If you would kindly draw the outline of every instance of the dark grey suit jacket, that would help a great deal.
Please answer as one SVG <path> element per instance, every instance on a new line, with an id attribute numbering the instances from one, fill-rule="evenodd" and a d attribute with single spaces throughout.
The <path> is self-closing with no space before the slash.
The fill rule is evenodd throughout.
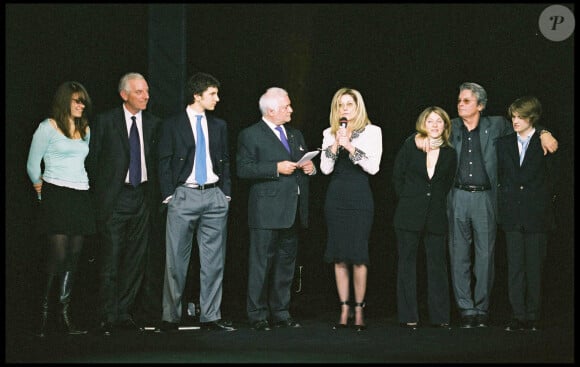
<path id="1" fill-rule="evenodd" d="M 277 136 L 264 121 L 260 121 L 242 130 L 238 137 L 237 160 L 237 173 L 240 178 L 251 180 L 251 184 L 248 202 L 248 223 L 251 228 L 270 229 L 290 228 L 295 221 L 299 198 L 300 220 L 303 227 L 308 227 L 309 176 L 305 174 L 300 169 L 296 169 L 292 175 L 277 175 L 277 162 L 286 160 L 297 162 L 308 150 L 301 132 L 288 124 L 284 125 L 291 150 L 291 154 L 287 152 Z M 298 198 L 298 188 L 300 193 Z"/>
<path id="2" fill-rule="evenodd" d="M 86 163 L 91 189 L 94 195 L 98 223 L 104 223 L 112 212 L 117 201 L 118 196 L 124 185 L 130 161 L 129 140 L 123 108 L 121 106 L 97 115 L 91 126 L 91 136 L 88 155 Z M 157 148 L 160 119 L 146 111 L 142 111 L 143 143 L 148 179 L 146 196 L 151 208 L 159 206 L 154 201 L 158 199 L 157 158 Z"/>

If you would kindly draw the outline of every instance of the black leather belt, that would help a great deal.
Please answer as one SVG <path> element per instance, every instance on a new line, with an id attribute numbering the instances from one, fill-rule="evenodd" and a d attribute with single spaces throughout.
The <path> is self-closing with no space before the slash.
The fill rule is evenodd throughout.
<path id="1" fill-rule="evenodd" d="M 490 187 L 488 186 L 474 185 L 466 185 L 456 184 L 455 187 L 462 190 L 472 192 L 477 192 L 490 190 Z"/>
<path id="2" fill-rule="evenodd" d="M 125 188 L 136 189 L 143 187 L 147 182 L 148 181 L 145 181 L 139 184 L 139 185 L 135 187 L 131 184 L 129 183 L 125 183 L 124 186 Z"/>
<path id="3" fill-rule="evenodd" d="M 218 185 L 217 183 L 213 183 L 204 185 L 190 184 L 186 183 L 181 186 L 193 189 L 202 190 L 218 187 Z"/>

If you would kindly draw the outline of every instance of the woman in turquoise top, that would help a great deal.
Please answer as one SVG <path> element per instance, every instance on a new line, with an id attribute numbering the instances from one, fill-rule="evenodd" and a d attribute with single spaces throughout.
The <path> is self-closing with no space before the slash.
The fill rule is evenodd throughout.
<path id="1" fill-rule="evenodd" d="M 91 105 L 91 100 L 84 86 L 74 80 L 62 84 L 58 87 L 52 105 L 51 116 L 40 123 L 33 136 L 27 163 L 27 172 L 38 197 L 40 214 L 39 229 L 41 233 L 48 236 L 47 276 L 42 295 L 40 325 L 38 335 L 42 337 L 46 335 L 51 289 L 54 283 L 59 284 L 60 320 L 65 332 L 69 334 L 87 334 L 86 330 L 80 330 L 72 323 L 70 308 L 72 286 L 78 259 L 81 253 L 85 236 L 95 233 L 95 219 L 89 194 L 89 182 L 84 162 L 89 150 L 90 131 L 88 124 L 88 115 Z M 42 171 L 42 162 L 44 162 L 44 171 Z"/>

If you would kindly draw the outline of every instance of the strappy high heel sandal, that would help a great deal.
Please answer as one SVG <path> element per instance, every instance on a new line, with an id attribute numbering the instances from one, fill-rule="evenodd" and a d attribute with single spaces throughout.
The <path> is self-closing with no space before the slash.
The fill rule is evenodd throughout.
<path id="1" fill-rule="evenodd" d="M 342 313 L 342 306 L 347 306 L 348 308 L 347 312 L 348 312 L 347 321 L 346 325 L 339 322 L 332 326 L 334 330 L 346 329 L 348 326 L 348 322 L 352 317 L 351 312 L 350 305 L 348 301 L 342 301 L 340 302 L 341 310 L 341 315 Z"/>
<path id="2" fill-rule="evenodd" d="M 355 324 L 354 327 L 357 332 L 363 331 L 367 329 L 366 323 L 365 325 L 363 320 L 363 324 Z M 366 305 L 366 303 L 364 300 L 363 302 L 354 304 L 355 310 L 355 314 L 356 312 L 356 308 L 360 308 L 360 310 L 361 314 L 362 314 L 364 309 Z M 363 317 L 364 320 L 364 315 L 362 315 L 360 315 Z"/>

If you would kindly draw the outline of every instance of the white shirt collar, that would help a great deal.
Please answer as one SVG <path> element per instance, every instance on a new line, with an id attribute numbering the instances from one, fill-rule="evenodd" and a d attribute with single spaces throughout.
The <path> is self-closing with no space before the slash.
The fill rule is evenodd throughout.
<path id="1" fill-rule="evenodd" d="M 204 118 L 205 120 L 205 113 L 200 113 L 196 111 L 189 105 L 188 105 L 186 109 L 186 112 L 190 120 L 191 121 L 195 122 L 196 121 L 195 116 L 198 115 L 203 115 L 202 122 Z"/>
<path id="2" fill-rule="evenodd" d="M 131 123 L 131 118 L 132 116 L 136 116 L 136 119 L 138 123 L 142 120 L 141 119 L 142 111 L 137 112 L 139 113 L 133 114 L 129 111 L 127 109 L 125 105 L 126 104 L 123 104 L 123 108 L 126 122 L 129 123 Z"/>
<path id="3" fill-rule="evenodd" d="M 285 132 L 284 124 L 280 125 L 277 125 L 267 120 L 266 118 L 262 117 L 263 121 L 269 126 L 271 130 L 277 132 L 277 130 L 275 130 L 278 126 L 282 127 L 282 128 L 284 131 Z"/>

